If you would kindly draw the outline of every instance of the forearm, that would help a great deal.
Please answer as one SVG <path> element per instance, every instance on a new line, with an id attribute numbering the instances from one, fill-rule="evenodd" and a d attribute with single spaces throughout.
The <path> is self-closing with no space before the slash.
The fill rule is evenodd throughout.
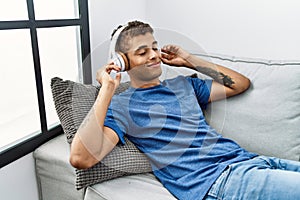
<path id="1" fill-rule="evenodd" d="M 109 105 L 114 92 L 114 88 L 107 85 L 103 85 L 100 90 L 97 98 L 93 106 L 88 114 L 83 121 L 75 135 L 71 147 L 71 152 L 70 161 L 72 165 L 78 168 L 87 168 L 84 166 L 89 166 L 94 164 L 99 161 L 105 156 L 103 150 L 104 144 L 109 142 L 109 138 L 105 135 L 104 130 L 104 122 L 107 111 Z"/>
<path id="2" fill-rule="evenodd" d="M 191 55 L 187 58 L 186 62 L 187 60 L 186 66 L 206 75 L 211 77 L 212 79 L 221 84 L 225 86 L 234 90 L 244 90 L 248 88 L 250 83 L 249 79 L 243 75 L 235 71 L 220 65 L 215 64 L 211 62 L 204 60 L 196 56 L 192 55 Z"/>
<path id="3" fill-rule="evenodd" d="M 175 45 L 167 45 L 162 48 L 161 60 L 166 64 L 174 66 L 184 66 L 195 70 L 201 73 L 211 77 L 213 80 L 211 88 L 209 101 L 213 101 L 223 99 L 243 92 L 249 88 L 250 84 L 250 80 L 246 77 L 239 73 L 223 66 L 212 63 L 202 59 L 199 57 L 191 54 L 184 50 L 180 47 Z"/>

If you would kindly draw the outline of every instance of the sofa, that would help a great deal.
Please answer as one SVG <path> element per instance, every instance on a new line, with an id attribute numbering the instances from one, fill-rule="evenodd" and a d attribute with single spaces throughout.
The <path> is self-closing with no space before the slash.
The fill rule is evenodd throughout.
<path id="1" fill-rule="evenodd" d="M 263 155 L 272 156 L 293 160 L 300 161 L 300 61 L 274 60 L 269 60 L 253 58 L 246 58 L 215 54 L 206 55 L 195 53 L 196 55 L 213 62 L 233 69 L 248 77 L 251 81 L 251 86 L 247 91 L 237 96 L 211 103 L 205 111 L 206 120 L 220 133 L 225 137 L 231 138 L 247 150 Z M 117 161 L 112 157 L 107 166 L 112 166 L 111 161 L 117 167 L 123 164 L 127 167 L 110 172 L 106 170 L 100 177 L 90 181 L 104 169 L 103 165 L 84 175 L 82 171 L 74 169 L 69 163 L 69 146 L 72 134 L 68 133 L 71 129 L 76 130 L 82 119 L 72 119 L 71 121 L 78 121 L 76 127 L 64 124 L 70 113 L 60 114 L 60 118 L 64 132 L 60 135 L 44 144 L 34 151 L 36 173 L 39 189 L 40 199 L 47 200 L 78 200 L 123 199 L 140 200 L 155 199 L 162 200 L 175 199 L 154 176 L 149 167 L 147 160 L 141 153 L 135 150 L 124 150 L 128 157 L 123 160 L 116 156 Z M 84 91 L 92 89 L 92 93 L 82 97 L 83 91 L 78 96 L 73 96 L 72 100 L 80 101 L 84 98 L 94 98 L 100 86 L 84 85 L 57 78 L 53 81 L 68 84 L 73 83 L 73 92 L 76 83 Z M 176 68 L 163 65 L 163 72 L 161 79 L 171 78 L 180 75 L 190 76 L 196 72 L 186 68 Z M 125 73 L 122 80 L 124 88 L 129 83 Z M 77 115 L 84 108 L 78 108 L 73 115 Z M 210 78 L 201 74 L 197 73 L 198 78 Z M 63 91 L 60 95 L 61 100 L 65 99 L 63 95 L 67 92 Z M 93 102 L 91 101 L 84 109 L 88 110 Z M 123 161 L 128 162 L 132 157 L 131 164 L 124 164 Z M 59 115 L 60 109 L 56 106 Z"/>

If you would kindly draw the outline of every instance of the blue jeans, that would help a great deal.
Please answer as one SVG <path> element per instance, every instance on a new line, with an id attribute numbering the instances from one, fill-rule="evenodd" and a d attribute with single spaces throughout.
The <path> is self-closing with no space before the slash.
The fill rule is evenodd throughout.
<path id="1" fill-rule="evenodd" d="M 258 199 L 263 200 L 295 200 L 300 199 L 300 162 L 270 157 L 259 156 L 252 159 L 230 165 L 221 175 L 212 186 L 205 198 L 205 200 L 240 200 L 238 199 L 247 200 L 254 200 Z"/>

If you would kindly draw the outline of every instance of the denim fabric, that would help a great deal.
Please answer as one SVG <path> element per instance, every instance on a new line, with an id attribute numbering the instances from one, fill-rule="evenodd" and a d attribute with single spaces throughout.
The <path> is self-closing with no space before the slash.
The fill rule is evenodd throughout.
<path id="1" fill-rule="evenodd" d="M 217 199 L 220 200 L 240 200 L 238 199 L 247 200 L 293 200 L 300 199 L 300 162 L 271 157 L 259 156 L 252 159 L 233 164 L 228 167 L 215 182 L 204 199 L 209 200 Z"/>

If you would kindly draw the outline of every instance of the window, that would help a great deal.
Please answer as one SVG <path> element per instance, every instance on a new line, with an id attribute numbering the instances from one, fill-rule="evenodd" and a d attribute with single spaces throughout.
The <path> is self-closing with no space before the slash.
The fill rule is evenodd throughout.
<path id="1" fill-rule="evenodd" d="M 1 2 L 0 11 L 0 21 L 17 20 L 24 20 L 28 19 L 28 17 L 27 6 L 26 1 L 14 0 L 11 0 L 7 1 L 3 1 Z M 17 5 L 19 6 L 16 6 Z"/>
<path id="2" fill-rule="evenodd" d="M 32 151 L 41 144 L 60 133 L 61 130 L 52 99 L 50 84 L 51 78 L 56 76 L 66 79 L 87 83 L 91 83 L 91 69 L 88 61 L 86 61 L 90 52 L 88 17 L 88 9 L 87 0 L 66 0 L 62 1 L 58 0 L 11 0 L 0 2 L 0 43 L 1 63 L 0 86 L 1 90 L 0 109 L 0 167 L 1 167 Z M 84 68 L 82 68 L 83 59 L 85 61 Z"/>
<path id="3" fill-rule="evenodd" d="M 29 134 L 40 132 L 40 124 L 37 98 L 35 86 L 35 81 L 30 38 L 30 34 L 29 30 L 2 30 L 0 33 L 1 71 L 0 88 L 2 95 L 0 102 L 0 135 L 1 139 L 0 142 L 0 149 L 6 148 L 6 146 Z"/>

